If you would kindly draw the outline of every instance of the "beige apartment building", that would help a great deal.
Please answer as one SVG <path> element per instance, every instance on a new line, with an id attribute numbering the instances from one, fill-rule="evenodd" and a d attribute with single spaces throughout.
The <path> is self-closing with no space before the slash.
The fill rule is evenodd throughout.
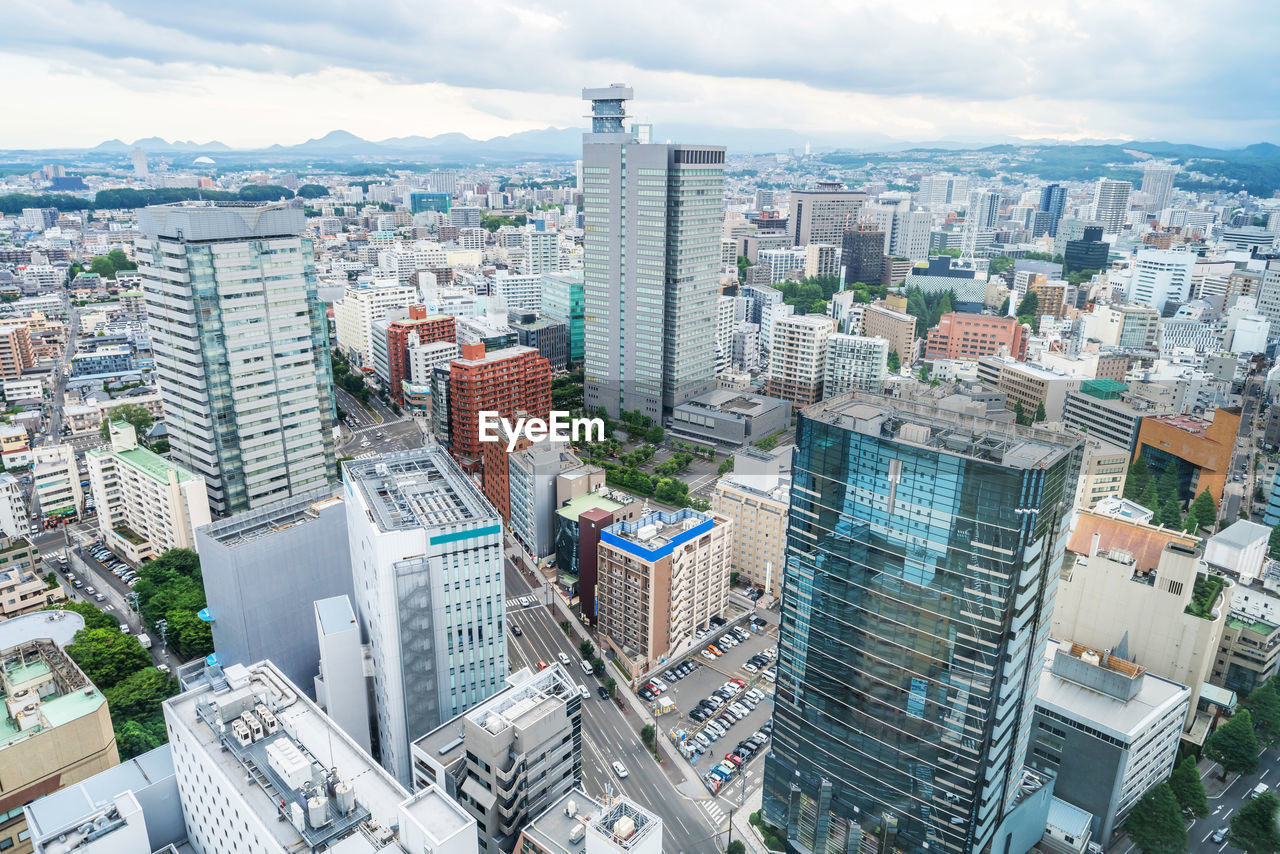
<path id="1" fill-rule="evenodd" d="M 0 537 L 0 620 L 6 620 L 16 616 L 40 610 L 49 605 L 66 599 L 65 589 L 60 585 L 50 588 L 44 582 L 39 552 L 29 541 L 22 537 Z"/>
<path id="2" fill-rule="evenodd" d="M 1081 486 L 1077 494 L 1079 508 L 1092 509 L 1100 501 L 1109 497 L 1121 498 L 1126 481 L 1130 455 L 1127 449 L 1097 439 L 1087 438 L 1081 474 Z"/>
<path id="3" fill-rule="evenodd" d="M 81 615 L 68 611 L 47 611 L 13 618 L 0 624 L 0 689 L 5 704 L 0 722 L 0 851 L 19 854 L 32 851 L 22 805 L 119 764 L 119 758 L 107 700 L 62 649 L 85 624 Z"/>
<path id="4" fill-rule="evenodd" d="M 728 602 L 729 576 L 734 534 L 732 521 L 717 512 L 705 513 L 686 508 L 675 512 L 651 512 L 634 520 L 616 522 L 600 532 L 596 592 L 600 635 L 613 652 L 628 668 L 633 678 L 645 672 L 695 636 L 695 631 L 726 610 Z"/>
<path id="5" fill-rule="evenodd" d="M 876 303 L 863 308 L 861 335 L 868 337 L 880 337 L 888 340 L 890 353 L 897 352 L 902 366 L 910 365 L 915 360 L 916 342 L 916 318 L 882 303 Z"/>
<path id="6" fill-rule="evenodd" d="M 1206 574 L 1199 550 L 1172 541 L 1164 546 L 1155 572 L 1141 572 L 1131 552 L 1118 549 L 1082 555 L 1069 554 L 1059 583 L 1051 633 L 1053 637 L 1070 639 L 1094 649 L 1105 650 L 1191 688 L 1190 707 L 1183 738 L 1202 744 L 1210 720 L 1196 712 L 1202 687 L 1212 674 L 1236 587 L 1230 579 Z M 1187 612 L 1199 586 L 1211 600 L 1200 613 Z"/>
<path id="7" fill-rule="evenodd" d="M 835 320 L 823 315 L 794 315 L 775 319 L 773 328 L 769 367 L 768 394 L 803 406 L 818 402 L 822 396 L 827 340 L 835 332 Z"/>
<path id="8" fill-rule="evenodd" d="M 0 329 L 0 377 L 17 377 L 34 365 L 30 335 L 26 327 L 22 325 L 2 325 Z"/>
<path id="9" fill-rule="evenodd" d="M 785 555 L 790 493 L 790 478 L 773 475 L 743 475 L 729 474 L 719 479 L 711 498 L 712 510 L 732 521 L 734 530 L 731 563 L 731 569 L 754 586 L 762 588 L 766 594 L 776 596 L 781 588 Z"/>
<path id="10" fill-rule="evenodd" d="M 134 427 L 124 421 L 109 424 L 110 446 L 89 450 L 85 455 L 91 489 L 98 515 L 99 528 L 107 544 L 136 563 L 147 557 L 157 556 L 172 548 L 196 548 L 195 529 L 210 522 L 211 516 L 204 479 L 138 445 Z"/>

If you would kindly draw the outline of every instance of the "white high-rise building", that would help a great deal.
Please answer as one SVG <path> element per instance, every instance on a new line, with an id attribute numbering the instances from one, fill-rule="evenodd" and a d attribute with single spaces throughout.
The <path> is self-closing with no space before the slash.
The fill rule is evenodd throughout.
<path id="1" fill-rule="evenodd" d="M 522 243 L 525 254 L 520 267 L 521 273 L 536 275 L 558 272 L 560 268 L 559 247 L 559 234 L 555 231 L 540 231 L 529 229 L 522 234 Z"/>
<path id="2" fill-rule="evenodd" d="M 408 284 L 398 284 L 389 280 L 382 280 L 375 285 L 359 287 L 349 287 L 342 298 L 334 303 L 334 317 L 337 347 L 356 365 L 372 365 L 373 353 L 372 326 L 374 322 L 385 319 L 390 310 L 406 308 L 420 300 L 418 289 Z"/>
<path id="3" fill-rule="evenodd" d="M 829 398 L 855 390 L 881 394 L 887 374 L 887 361 L 889 353 L 889 341 L 882 337 L 868 337 L 844 334 L 833 334 L 827 340 L 826 358 L 823 385 L 823 399 Z"/>
<path id="4" fill-rule="evenodd" d="M 506 674 L 502 518 L 441 446 L 430 447 L 347 462 L 344 477 L 356 609 L 372 652 L 376 727 L 382 764 L 406 785 L 410 780 L 410 742 L 503 688 Z"/>
<path id="5" fill-rule="evenodd" d="M 1147 249 L 1138 252 L 1129 289 L 1130 301 L 1149 306 L 1163 313 L 1167 301 L 1174 300 L 1184 304 L 1188 299 L 1191 291 L 1193 272 L 1197 256 L 1189 251 Z"/>
<path id="6" fill-rule="evenodd" d="M 716 345 L 718 371 L 728 367 L 731 357 L 733 333 L 735 327 L 736 303 L 738 298 L 729 296 L 721 296 L 718 301 L 717 308 Z"/>
<path id="7" fill-rule="evenodd" d="M 592 131 L 583 140 L 585 355 L 584 401 L 590 409 L 601 405 L 614 417 L 623 408 L 657 420 L 684 402 L 715 387 L 715 341 L 724 182 L 724 147 L 650 143 L 648 128 L 626 131 L 626 105 L 634 93 L 622 84 L 583 90 L 583 97 L 592 102 Z"/>
<path id="8" fill-rule="evenodd" d="M 505 274 L 500 270 L 491 280 L 491 289 L 492 293 L 503 297 L 506 301 L 507 308 L 511 310 L 523 309 L 542 312 L 542 274 L 536 273 Z"/>
<path id="9" fill-rule="evenodd" d="M 44 445 L 33 448 L 31 453 L 34 503 L 38 503 L 40 513 L 45 519 L 73 516 L 83 511 L 84 503 L 80 477 L 76 463 L 74 446 L 66 444 Z"/>
<path id="10" fill-rule="evenodd" d="M 131 162 L 135 178 L 141 180 L 146 180 L 149 176 L 149 171 L 146 153 L 140 146 L 135 146 L 131 152 Z"/>
<path id="11" fill-rule="evenodd" d="M 195 528 L 211 522 L 207 492 L 203 478 L 138 445 L 135 428 L 126 422 L 110 422 L 108 426 L 110 445 L 85 452 L 85 460 L 101 534 L 110 547 L 138 560 L 148 556 L 155 557 L 172 548 L 196 549 Z"/>
<path id="12" fill-rule="evenodd" d="M 155 364 L 174 462 L 205 477 L 213 513 L 227 515 L 326 485 L 337 479 L 334 439 L 336 416 L 325 307 L 318 296 L 311 240 L 301 236 L 305 229 L 303 212 L 282 203 L 248 206 L 238 203 L 190 202 L 148 207 L 138 211 L 137 259 L 143 280 Z"/>
<path id="13" fill-rule="evenodd" d="M 893 218 L 891 255 L 905 257 L 913 261 L 920 261 L 928 258 L 930 233 L 933 221 L 932 215 L 927 211 L 909 211 L 901 209 L 894 212 Z"/>
<path id="14" fill-rule="evenodd" d="M 268 660 L 248 666 L 211 667 L 190 677 L 188 690 L 164 701 L 163 710 L 187 842 L 197 852 L 243 852 L 247 854 L 281 854 L 307 851 L 380 852 L 400 854 L 478 854 L 477 822 L 438 786 L 426 785 L 412 794 Z M 100 826 L 101 833 L 108 832 L 109 821 Z M 140 850 L 111 847 L 110 851 Z"/>
<path id="15" fill-rule="evenodd" d="M 1095 192 L 1093 219 L 1102 224 L 1105 234 L 1117 234 L 1125 223 L 1129 206 L 1129 199 L 1132 189 L 1132 182 L 1103 178 L 1098 181 Z"/>
<path id="16" fill-rule="evenodd" d="M 1174 177 L 1177 172 L 1177 168 L 1170 165 L 1157 164 L 1144 167 L 1141 191 L 1147 196 L 1146 211 L 1158 213 L 1169 207 L 1172 199 Z"/>

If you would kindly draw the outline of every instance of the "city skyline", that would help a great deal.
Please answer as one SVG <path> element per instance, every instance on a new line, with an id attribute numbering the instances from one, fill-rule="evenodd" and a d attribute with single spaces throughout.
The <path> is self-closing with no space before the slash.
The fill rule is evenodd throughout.
<path id="1" fill-rule="evenodd" d="M 455 132 L 482 139 L 536 129 L 574 127 L 582 111 L 568 83 L 623 79 L 647 94 L 646 120 L 662 125 L 787 127 L 821 145 L 881 140 L 1158 139 L 1237 146 L 1280 137 L 1277 84 L 1265 75 L 1239 87 L 1237 69 L 1264 59 L 1277 27 L 1264 16 L 1251 16 L 1250 27 L 1235 26 L 1248 7 L 1232 3 L 1192 31 L 1156 3 L 1081 3 L 1059 8 L 1024 7 L 1013 3 L 931 4 L 909 11 L 888 11 L 859 4 L 840 9 L 762 5 L 732 17 L 702 9 L 682 10 L 685 25 L 671 28 L 667 10 L 600 7 L 569 11 L 547 4 L 440 12 L 428 18 L 406 8 L 366 19 L 324 10 L 284 6 L 183 10 L 133 2 L 60 2 L 11 6 L 0 37 L 0 66 L 17 112 L 41 113 L 48 91 L 75 87 L 78 107 L 8 134 L 13 148 L 88 147 L 113 138 L 217 139 L 235 148 L 290 144 L 343 127 L 373 139 Z M 798 45 L 818 31 L 866 35 L 857 51 L 775 50 L 774 45 Z M 1218 63 L 1202 46 L 1229 39 L 1236 63 Z M 620 31 L 633 36 L 600 50 L 600 34 Z"/>

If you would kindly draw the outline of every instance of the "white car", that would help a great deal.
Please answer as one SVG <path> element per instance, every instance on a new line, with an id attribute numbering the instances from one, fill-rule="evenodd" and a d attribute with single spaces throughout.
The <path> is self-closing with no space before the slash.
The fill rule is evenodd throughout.
<path id="1" fill-rule="evenodd" d="M 581 660 L 580 663 L 581 668 L 586 675 L 591 675 L 593 671 L 591 666 L 589 662 L 585 660 Z"/>
<path id="2" fill-rule="evenodd" d="M 590 699 L 590 694 L 587 688 L 583 685 L 579 683 L 578 688 L 582 699 Z"/>
<path id="3" fill-rule="evenodd" d="M 562 665 L 567 666 L 570 664 L 570 660 L 566 654 L 562 652 L 557 654 L 558 658 Z"/>
<path id="4" fill-rule="evenodd" d="M 615 761 L 612 764 L 612 769 L 619 779 L 623 779 L 628 776 L 628 772 L 625 766 L 621 762 Z"/>
<path id="5" fill-rule="evenodd" d="M 527 596 L 518 598 L 519 604 L 523 607 L 529 607 L 532 603 L 532 598 Z"/>
<path id="6" fill-rule="evenodd" d="M 666 690 L 668 687 L 664 681 L 658 677 L 654 677 L 650 679 L 650 683 L 658 689 L 659 693 Z"/>

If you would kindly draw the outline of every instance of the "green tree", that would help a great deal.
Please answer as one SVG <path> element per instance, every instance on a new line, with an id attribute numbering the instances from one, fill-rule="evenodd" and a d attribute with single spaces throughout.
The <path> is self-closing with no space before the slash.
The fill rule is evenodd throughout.
<path id="1" fill-rule="evenodd" d="M 133 426 L 140 442 L 144 441 L 145 435 L 154 422 L 154 417 L 146 407 L 138 404 L 125 403 L 121 405 L 110 408 L 104 418 L 99 430 L 101 438 L 105 440 L 109 439 L 109 421 L 125 421 Z"/>
<path id="2" fill-rule="evenodd" d="M 1033 417 L 1033 422 L 1036 423 L 1042 422 L 1047 419 L 1047 415 L 1043 401 L 1039 401 L 1037 405 L 1035 413 Z"/>
<path id="3" fill-rule="evenodd" d="M 1016 314 L 1020 322 L 1026 322 L 1034 325 L 1034 321 L 1038 314 L 1039 310 L 1039 299 L 1038 294 L 1034 291 L 1029 290 L 1020 300 L 1016 310 Z"/>
<path id="4" fill-rule="evenodd" d="M 1280 560 L 1280 525 L 1273 528 L 1268 540 L 1268 550 L 1269 556 L 1273 559 Z"/>
<path id="5" fill-rule="evenodd" d="M 1228 772 L 1246 775 L 1256 773 L 1259 766 L 1259 748 L 1250 711 L 1245 707 L 1220 725 L 1207 739 L 1203 753 L 1205 757 L 1219 763 L 1223 769 L 1223 780 Z"/>
<path id="6" fill-rule="evenodd" d="M 1129 836 L 1136 846 L 1146 854 L 1181 854 L 1186 850 L 1187 832 L 1179 811 L 1179 806 L 1169 783 L 1163 782 L 1149 790 L 1131 810 L 1125 824 Z"/>
<path id="7" fill-rule="evenodd" d="M 320 198 L 328 195 L 330 190 L 319 184 L 310 183 L 300 186 L 297 192 L 298 196 L 305 199 L 311 199 Z"/>
<path id="8" fill-rule="evenodd" d="M 580 657 L 585 660 L 588 660 L 592 658 L 594 653 L 594 646 L 590 640 L 583 639 L 579 646 Z"/>
<path id="9" fill-rule="evenodd" d="M 1016 400 L 1014 408 L 1015 420 L 1015 424 L 1024 425 L 1028 423 L 1026 418 L 1023 404 L 1021 400 Z"/>
<path id="10" fill-rule="evenodd" d="M 887 365 L 888 371 L 892 374 L 897 374 L 901 367 L 901 360 L 898 351 L 895 349 L 890 352 L 887 358 Z"/>
<path id="11" fill-rule="evenodd" d="M 751 265 L 749 260 L 746 256 L 738 255 L 737 260 L 738 278 L 739 282 L 746 282 L 747 272 Z"/>
<path id="12" fill-rule="evenodd" d="M 1154 512 L 1158 510 L 1160 503 L 1158 498 L 1156 484 L 1153 482 L 1148 484 L 1141 496 L 1137 500 L 1142 506 Z"/>
<path id="13" fill-rule="evenodd" d="M 745 854 L 746 849 L 744 844 L 739 838 L 734 840 L 730 841 L 726 848 L 726 854 Z"/>
<path id="14" fill-rule="evenodd" d="M 1139 456 L 1131 464 L 1127 474 L 1123 497 L 1137 501 L 1151 482 L 1151 475 L 1145 457 Z"/>
<path id="15" fill-rule="evenodd" d="M 151 659 L 134 636 L 109 628 L 84 628 L 76 633 L 72 643 L 66 647 L 66 651 L 95 686 L 104 691 L 125 679 L 133 673 L 151 664 Z"/>
<path id="16" fill-rule="evenodd" d="M 170 674 L 163 673 L 154 667 L 146 667 L 136 671 L 103 692 L 109 704 L 113 718 L 144 718 L 150 715 L 161 715 L 161 702 L 179 691 L 177 679 Z"/>
<path id="17" fill-rule="evenodd" d="M 108 252 L 107 258 L 116 272 L 125 271 L 133 271 L 137 270 L 137 264 L 129 259 L 124 251 L 120 249 L 113 249 Z"/>
<path id="18" fill-rule="evenodd" d="M 196 616 L 196 610 L 188 608 L 170 610 L 167 615 L 166 642 L 181 656 L 187 659 L 206 656 L 214 650 L 210 624 Z"/>
<path id="19" fill-rule="evenodd" d="M 612 677 L 608 677 L 604 683 L 604 687 L 607 693 L 611 696 L 615 694 L 617 687 L 617 681 Z"/>
<path id="20" fill-rule="evenodd" d="M 1280 800 L 1273 792 L 1267 791 L 1255 798 L 1248 800 L 1231 819 L 1229 827 L 1228 841 L 1232 846 L 1241 850 L 1248 854 L 1274 854 L 1280 850 L 1280 836 L 1277 832 L 1277 813 L 1280 808 Z"/>
<path id="21" fill-rule="evenodd" d="M 1166 467 L 1156 484 L 1158 498 L 1161 502 L 1178 499 L 1178 489 L 1179 483 L 1176 463 L 1171 461 Z"/>
<path id="22" fill-rule="evenodd" d="M 1181 527 L 1183 523 L 1183 516 L 1179 505 L 1176 499 L 1167 499 L 1159 503 L 1155 518 L 1156 523 L 1167 528 L 1176 529 Z"/>
<path id="23" fill-rule="evenodd" d="M 1254 689 L 1244 701 L 1244 705 L 1252 716 L 1254 731 L 1259 744 L 1264 750 L 1280 743 L 1280 695 L 1277 695 L 1274 682 L 1269 679 Z"/>
<path id="24" fill-rule="evenodd" d="M 102 256 L 98 256 L 91 259 L 89 271 L 98 275 L 104 279 L 114 279 L 116 271 L 110 260 Z"/>
<path id="25" fill-rule="evenodd" d="M 141 755 L 167 742 L 167 733 L 162 719 L 157 722 L 126 720 L 116 724 L 114 728 L 119 753 L 122 761 Z"/>
<path id="26" fill-rule="evenodd" d="M 1188 509 L 1187 520 L 1187 530 L 1193 533 L 1202 528 L 1212 527 L 1217 517 L 1217 509 L 1212 496 L 1206 487 L 1194 500 Z"/>
<path id="27" fill-rule="evenodd" d="M 1002 317 L 1008 315 L 1010 303 L 1010 298 L 1005 296 L 998 310 L 998 314 Z"/>
<path id="28" fill-rule="evenodd" d="M 1206 796 L 1195 755 L 1188 755 L 1175 768 L 1169 780 L 1171 788 L 1180 807 L 1185 810 L 1189 810 L 1199 817 L 1204 817 L 1208 813 Z"/>

